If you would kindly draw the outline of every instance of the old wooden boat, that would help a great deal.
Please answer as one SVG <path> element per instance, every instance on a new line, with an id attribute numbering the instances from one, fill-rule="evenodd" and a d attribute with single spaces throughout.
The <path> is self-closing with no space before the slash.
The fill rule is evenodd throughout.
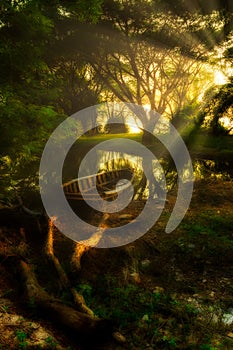
<path id="1" fill-rule="evenodd" d="M 116 197 L 119 192 L 125 191 L 131 187 L 129 186 L 133 183 L 134 173 L 133 169 L 128 168 L 124 168 L 124 169 L 105 171 L 95 174 L 88 176 L 77 178 L 67 182 L 63 184 L 63 188 L 65 195 L 68 200 L 77 201 L 83 200 L 83 194 L 84 192 L 86 197 L 92 200 L 99 200 L 99 196 L 107 200 L 112 200 Z M 115 188 L 117 184 L 117 189 Z"/>

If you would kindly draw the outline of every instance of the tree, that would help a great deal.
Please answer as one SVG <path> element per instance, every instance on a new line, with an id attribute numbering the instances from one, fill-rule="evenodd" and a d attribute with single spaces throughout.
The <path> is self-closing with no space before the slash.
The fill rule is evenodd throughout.
<path id="1" fill-rule="evenodd" d="M 143 105 L 149 105 L 151 109 L 172 118 L 176 111 L 181 109 L 186 104 L 190 102 L 188 94 L 191 86 L 200 71 L 202 64 L 202 60 L 197 60 L 184 53 L 184 47 L 175 45 L 171 35 L 181 28 L 179 21 L 167 20 L 163 14 L 154 12 L 151 4 L 144 1 L 130 3 L 126 1 L 120 3 L 115 1 L 110 3 L 105 2 L 105 10 L 101 24 L 96 29 L 96 35 L 89 33 L 93 44 L 89 50 L 84 51 L 97 76 L 103 83 L 106 89 L 112 92 L 118 100 Z M 156 122 L 148 119 L 149 114 L 145 112 L 142 118 L 145 127 L 149 124 Z M 169 23 L 172 28 L 170 35 L 170 42 L 164 44 L 167 38 L 167 27 Z M 145 132 L 144 142 L 146 138 L 150 139 L 149 135 Z"/>
<path id="2" fill-rule="evenodd" d="M 57 107 L 63 111 L 66 115 L 70 115 L 84 108 L 97 104 L 100 100 L 99 96 L 101 95 L 102 85 L 96 78 L 91 66 L 80 60 L 77 54 L 71 57 L 62 57 L 58 58 L 56 63 L 50 68 L 54 73 L 54 84 L 56 84 L 56 89 L 60 92 L 56 102 Z"/>
<path id="3" fill-rule="evenodd" d="M 155 110 L 161 114 L 165 113 L 171 117 L 177 108 L 181 108 L 183 104 L 187 102 L 187 93 L 193 81 L 200 70 L 201 64 L 196 62 L 181 55 L 177 49 L 158 49 L 152 45 L 148 45 L 145 41 L 132 40 L 119 36 L 113 44 L 114 48 L 114 52 L 107 51 L 98 53 L 92 60 L 92 65 L 96 72 L 101 78 L 106 86 L 112 91 L 119 100 L 134 103 L 141 105 L 149 104 L 151 109 Z M 122 46 L 119 46 L 120 39 Z"/>
<path id="4" fill-rule="evenodd" d="M 44 230 L 46 224 L 42 213 L 35 213 L 25 208 L 21 197 L 24 193 L 25 186 L 31 191 L 37 185 L 39 162 L 44 145 L 55 126 L 61 122 L 63 115 L 50 105 L 55 105 L 58 98 L 58 89 L 54 88 L 54 77 L 46 60 L 46 50 L 53 39 L 52 34 L 60 3 L 54 0 L 48 16 L 44 13 L 48 10 L 47 1 L 26 1 L 3 1 L 1 5 L 2 19 L 1 17 L 0 38 L 1 49 L 0 66 L 3 73 L 0 79 L 0 111 L 1 133 L 0 143 L 1 149 L 0 157 L 1 177 L 1 220 L 6 216 L 14 226 L 15 217 L 19 216 L 19 229 L 16 225 L 18 239 L 23 246 L 21 251 L 14 254 L 14 264 L 22 278 L 22 283 L 25 289 L 25 296 L 28 302 L 33 301 L 35 307 L 47 317 L 51 317 L 52 321 L 74 333 L 81 332 L 80 337 L 86 333 L 86 340 L 92 336 L 99 337 L 101 332 L 105 332 L 107 323 L 95 317 L 93 313 L 86 305 L 83 297 L 71 286 L 68 278 L 55 255 L 53 249 L 53 232 L 54 226 L 48 221 L 47 239 L 45 243 L 45 249 L 47 257 L 53 264 L 58 274 L 58 278 L 64 290 L 70 290 L 79 310 L 66 306 L 61 302 L 47 293 L 38 282 L 29 262 L 30 250 L 28 249 L 24 230 L 30 220 L 28 216 L 24 217 L 23 213 L 18 211 L 18 207 L 13 206 L 18 199 L 21 209 L 36 216 L 38 220 L 38 226 L 42 225 Z M 79 15 L 82 19 L 93 18 L 93 8 L 84 1 L 76 1 L 77 9 L 82 11 Z M 96 0 L 91 2 L 98 9 L 101 1 Z M 33 240 L 33 234 L 29 231 L 29 235 Z M 33 232 L 39 235 L 41 230 Z M 70 10 L 74 5 L 70 3 Z"/>
<path id="5" fill-rule="evenodd" d="M 232 114 L 232 110 L 233 82 L 231 78 L 229 83 L 223 85 L 223 86 L 213 89 L 208 100 L 207 101 L 200 116 L 200 124 L 205 126 L 206 128 L 210 130 L 213 135 L 217 136 L 230 134 L 233 128 L 232 124 L 233 122 Z"/>
<path id="6" fill-rule="evenodd" d="M 51 82 L 48 68 L 43 58 L 46 43 L 52 31 L 53 25 L 49 18 L 44 15 L 40 10 L 36 1 L 22 2 L 21 3 L 4 1 L 1 6 L 1 18 L 2 24 L 0 30 L 0 40 L 1 48 L 0 65 L 2 73 L 0 80 L 0 91 L 1 97 L 0 106 L 1 138 L 0 142 L 1 150 L 1 161 L 3 169 L 3 184 L 2 193 L 3 197 L 10 201 L 15 199 L 15 188 L 19 189 L 24 187 L 25 183 L 29 184 L 31 177 L 37 173 L 36 163 L 38 164 L 40 154 L 47 136 L 59 119 L 57 114 L 51 106 L 52 98 L 52 93 L 50 89 Z M 31 171 L 29 175 L 28 169 L 30 163 L 31 165 Z"/>
<path id="7" fill-rule="evenodd" d="M 100 14 L 102 1 L 98 0 L 87 3 L 81 0 L 74 2 L 53 1 L 48 4 L 47 0 L 33 1 L 11 2 L 4 0 L 1 4 L 1 16 L 0 39 L 1 50 L 0 63 L 1 72 L 0 83 L 0 118 L 2 135 L 0 140 L 1 152 L 1 162 L 3 169 L 3 197 L 7 196 L 9 200 L 14 200 L 15 186 L 19 190 L 26 183 L 32 183 L 31 178 L 37 175 L 40 157 L 46 141 L 52 131 L 61 121 L 64 117 L 64 113 L 70 113 L 76 109 L 75 98 L 79 93 L 79 110 L 96 100 L 99 92 L 89 87 L 94 85 L 93 79 L 83 79 L 85 72 L 85 68 L 80 60 L 74 64 L 71 60 L 65 62 L 62 58 L 57 63 L 57 54 L 63 37 L 68 37 L 69 28 L 65 24 L 69 18 L 68 22 L 74 22 L 86 21 L 95 22 Z M 28 164 L 32 165 L 30 174 L 28 174 Z M 61 74 L 63 67 L 65 74 Z M 63 104 L 66 98 L 66 105 Z"/>

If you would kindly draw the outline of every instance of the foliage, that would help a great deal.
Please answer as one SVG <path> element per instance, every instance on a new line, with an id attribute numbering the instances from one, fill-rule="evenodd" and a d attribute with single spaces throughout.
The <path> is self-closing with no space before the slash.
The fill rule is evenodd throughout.
<path id="1" fill-rule="evenodd" d="M 77 17 L 79 21 L 84 22 L 89 22 L 96 23 L 102 13 L 102 6 L 103 0 L 89 0 L 88 2 L 84 0 L 78 0 L 74 1 L 62 1 L 61 0 L 59 9 L 61 14 L 62 10 L 65 12 L 67 11 L 70 17 Z"/>
<path id="2" fill-rule="evenodd" d="M 46 344 L 48 345 L 50 349 L 56 349 L 56 348 L 58 344 L 53 338 L 54 337 L 48 336 L 45 340 Z"/>
<path id="3" fill-rule="evenodd" d="M 24 330 L 17 330 L 16 332 L 17 340 L 19 341 L 19 345 L 20 349 L 24 350 L 26 349 L 28 344 L 27 343 L 26 338 L 27 340 L 27 332 L 26 334 Z"/>
<path id="4" fill-rule="evenodd" d="M 59 42 L 54 38 L 60 23 L 65 23 L 64 17 L 69 18 L 74 17 L 83 22 L 96 22 L 101 12 L 102 0 L 88 2 L 80 0 L 75 2 L 53 2 L 49 5 L 46 0 L 34 1 L 11 2 L 3 0 L 1 7 L 0 46 L 1 44 L 0 67 L 2 72 L 0 80 L 0 112 L 1 134 L 0 142 L 1 186 L 1 199 L 9 203 L 15 200 L 15 191 L 22 192 L 33 184 L 37 185 L 37 175 L 41 154 L 47 140 L 53 130 L 64 118 L 64 112 L 71 112 L 65 108 L 62 109 L 59 100 L 61 94 L 66 98 L 64 92 L 66 88 L 65 84 L 61 87 L 61 79 L 67 80 L 67 76 L 60 76 L 59 72 L 54 63 L 56 55 L 50 56 L 54 44 Z M 79 100 L 81 109 L 89 104 L 92 93 L 92 103 L 97 101 L 96 95 L 91 91 L 87 94 L 87 89 L 88 84 L 83 84 L 82 89 L 75 92 L 74 99 L 81 91 L 86 92 Z M 83 64 L 79 64 L 74 74 L 78 77 L 77 86 L 82 81 L 81 68 Z M 53 69 L 57 70 L 55 75 Z"/>
<path id="5" fill-rule="evenodd" d="M 209 98 L 206 103 L 203 109 L 201 116 L 201 122 L 205 124 L 211 131 L 215 136 L 222 135 L 226 135 L 230 133 L 232 129 L 231 125 L 233 121 L 232 117 L 232 113 L 233 105 L 232 107 L 233 87 L 233 79 L 231 78 L 230 82 L 218 88 L 212 89 L 209 93 Z M 223 122 L 220 120 L 225 117 L 228 118 L 230 123 L 228 126 L 224 126 Z"/>
<path id="6" fill-rule="evenodd" d="M 46 141 L 51 132 L 58 122 L 62 120 L 60 116 L 56 113 L 52 107 L 41 107 L 31 104 L 26 106 L 20 101 L 16 101 L 13 96 L 0 106 L 1 114 L 0 118 L 2 125 L 2 137 L 0 141 L 1 153 L 1 192 L 3 197 L 8 199 L 8 201 L 14 200 L 15 194 L 15 190 L 22 193 L 26 189 L 32 188 L 38 185 L 36 180 L 41 154 Z M 30 167 L 30 173 L 28 170 Z"/>
<path id="7" fill-rule="evenodd" d="M 210 349 L 214 349 L 211 340 L 214 336 L 215 328 L 214 323 L 210 324 L 211 315 L 214 311 L 208 311 L 208 306 L 203 306 L 203 310 L 210 315 L 206 320 L 200 317 L 200 311 L 194 304 L 165 293 L 162 288 L 159 290 L 150 290 L 138 285 L 127 283 L 121 286 L 118 279 L 105 274 L 99 281 L 98 285 L 92 286 L 85 283 L 79 290 L 87 300 L 89 305 L 94 309 L 97 316 L 111 319 L 121 332 L 127 332 L 130 344 L 130 348 L 141 347 L 145 345 L 145 339 L 153 348 L 166 349 L 207 349 L 207 337 L 209 341 L 208 345 Z M 196 339 L 193 345 L 189 342 L 194 331 L 196 335 Z"/>

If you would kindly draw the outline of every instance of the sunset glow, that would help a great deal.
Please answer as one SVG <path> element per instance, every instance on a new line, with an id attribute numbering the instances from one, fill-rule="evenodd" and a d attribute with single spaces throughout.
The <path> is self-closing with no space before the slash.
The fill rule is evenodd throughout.
<path id="1" fill-rule="evenodd" d="M 222 85 L 226 84 L 228 79 L 227 78 L 225 74 L 221 71 L 218 70 L 214 72 L 214 83 L 217 85 Z"/>

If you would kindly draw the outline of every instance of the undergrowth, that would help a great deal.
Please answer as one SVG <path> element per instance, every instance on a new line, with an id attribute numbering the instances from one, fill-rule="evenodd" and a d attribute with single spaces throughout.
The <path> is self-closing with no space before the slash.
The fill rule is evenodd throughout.
<path id="1" fill-rule="evenodd" d="M 209 313 L 208 318 L 202 317 L 202 312 L 193 304 L 175 297 L 167 294 L 161 289 L 161 291 L 147 289 L 135 284 L 128 284 L 121 286 L 116 278 L 108 276 L 104 276 L 99 281 L 98 286 L 92 287 L 88 284 L 83 284 L 79 285 L 78 290 L 82 293 L 90 307 L 94 309 L 97 316 L 104 318 L 111 319 L 119 330 L 127 335 L 130 349 L 138 348 L 143 349 L 149 346 L 154 349 L 185 349 L 189 350 L 196 349 L 203 350 L 228 349 L 227 341 L 222 342 L 221 335 L 226 331 L 226 327 L 220 321 L 216 323 L 211 316 L 215 311 L 206 307 Z"/>
<path id="2" fill-rule="evenodd" d="M 104 274 L 92 284 L 86 280 L 76 288 L 84 297 L 88 305 L 94 310 L 96 315 L 102 318 L 111 319 L 118 330 L 126 335 L 129 349 L 144 349 L 149 348 L 163 350 L 167 349 L 204 350 L 218 350 L 232 349 L 233 341 L 225 335 L 230 331 L 228 326 L 224 325 L 220 317 L 217 317 L 218 311 L 223 306 L 216 300 L 202 300 L 200 306 L 179 293 L 158 287 L 149 287 L 148 285 L 124 282 L 109 274 Z M 232 224 L 233 218 L 228 215 L 220 215 L 215 212 L 202 212 L 198 218 L 198 222 L 190 216 L 180 225 L 176 239 L 170 239 L 164 248 L 171 257 L 176 259 L 177 266 L 183 266 L 187 271 L 199 261 L 202 267 L 207 260 L 213 266 L 224 264 L 228 266 L 233 257 Z M 186 283 L 184 279 L 183 291 Z M 197 285 L 195 292 L 199 292 Z"/>

